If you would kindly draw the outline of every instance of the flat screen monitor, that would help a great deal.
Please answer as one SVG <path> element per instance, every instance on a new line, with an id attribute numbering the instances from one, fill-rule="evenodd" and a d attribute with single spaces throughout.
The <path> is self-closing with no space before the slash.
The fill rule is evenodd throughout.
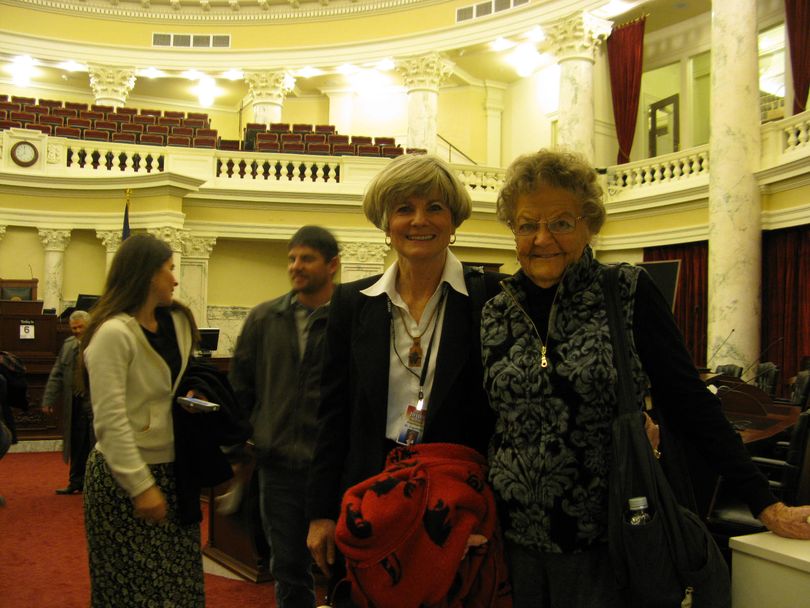
<path id="1" fill-rule="evenodd" d="M 219 328 L 199 328 L 200 336 L 201 340 L 199 346 L 200 354 L 203 356 L 210 356 L 211 353 L 217 350 L 220 330 Z"/>
<path id="2" fill-rule="evenodd" d="M 30 286 L 3 286 L 0 290 L 0 299 L 4 300 L 25 301 L 29 301 L 33 300 L 33 288 Z"/>
<path id="3" fill-rule="evenodd" d="M 74 309 L 79 310 L 90 311 L 100 296 L 97 295 L 79 294 L 77 298 L 76 303 Z"/>

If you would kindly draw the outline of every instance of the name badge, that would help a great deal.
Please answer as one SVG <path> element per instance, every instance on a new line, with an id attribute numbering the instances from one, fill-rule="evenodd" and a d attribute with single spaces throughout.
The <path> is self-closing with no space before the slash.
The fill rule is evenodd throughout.
<path id="1" fill-rule="evenodd" d="M 397 439 L 397 443 L 403 445 L 410 445 L 420 443 L 423 435 L 426 410 L 424 409 L 419 410 L 413 405 L 408 405 L 405 414 L 405 419 L 401 430 Z"/>

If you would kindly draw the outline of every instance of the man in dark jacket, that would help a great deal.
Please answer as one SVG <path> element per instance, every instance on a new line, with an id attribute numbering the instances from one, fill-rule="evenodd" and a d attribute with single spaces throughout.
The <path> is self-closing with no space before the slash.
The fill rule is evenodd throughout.
<path id="1" fill-rule="evenodd" d="M 55 493 L 65 495 L 80 492 L 83 488 L 85 467 L 89 453 L 95 442 L 93 427 L 91 402 L 87 393 L 76 379 L 80 349 L 80 340 L 89 320 L 89 314 L 81 309 L 70 314 L 69 321 L 72 336 L 66 339 L 50 372 L 43 397 L 43 407 L 49 414 L 53 413 L 55 404 L 61 401 L 63 438 L 63 460 L 70 463 L 68 486 L 64 488 L 57 489 Z"/>
<path id="2" fill-rule="evenodd" d="M 314 608 L 315 599 L 310 556 L 306 543 L 309 522 L 305 515 L 305 490 L 316 434 L 316 417 L 319 400 L 324 335 L 334 276 L 339 267 L 338 245 L 331 232 L 316 226 L 303 226 L 288 243 L 288 269 L 293 289 L 284 296 L 258 305 L 250 313 L 239 336 L 231 365 L 229 378 L 239 401 L 251 413 L 257 462 L 262 522 L 265 534 L 272 549 L 271 572 L 275 580 L 276 597 L 278 608 Z"/>

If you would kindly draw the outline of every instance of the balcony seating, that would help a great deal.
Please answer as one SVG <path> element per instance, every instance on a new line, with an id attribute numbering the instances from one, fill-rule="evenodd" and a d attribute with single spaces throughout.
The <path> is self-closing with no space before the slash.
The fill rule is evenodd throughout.
<path id="1" fill-rule="evenodd" d="M 141 109 L 139 115 L 144 115 L 154 116 L 157 120 L 157 118 L 162 116 L 162 112 L 161 110 L 149 109 Z"/>
<path id="2" fill-rule="evenodd" d="M 304 142 L 308 144 L 313 143 L 326 143 L 326 134 L 322 133 L 305 133 L 304 136 Z"/>
<path id="3" fill-rule="evenodd" d="M 282 143 L 282 152 L 289 153 L 303 153 L 306 151 L 304 143 L 299 141 L 287 141 Z"/>
<path id="4" fill-rule="evenodd" d="M 35 114 L 39 117 L 43 115 L 47 115 L 50 113 L 50 109 L 46 107 L 37 105 L 27 105 L 23 107 L 23 111 L 28 112 Z"/>
<path id="5" fill-rule="evenodd" d="M 217 148 L 222 150 L 240 151 L 240 140 L 225 139 L 219 138 Z"/>
<path id="6" fill-rule="evenodd" d="M 99 120 L 105 120 L 106 115 L 102 112 L 92 111 L 80 111 L 78 117 L 88 119 L 92 121 Z"/>
<path id="7" fill-rule="evenodd" d="M 298 123 L 293 123 L 291 131 L 294 133 L 302 133 L 300 134 L 310 133 L 314 130 L 312 124 Z"/>
<path id="8" fill-rule="evenodd" d="M 146 127 L 142 124 L 134 123 L 122 123 L 120 126 L 120 132 L 126 132 L 138 134 L 143 133 Z"/>
<path id="9" fill-rule="evenodd" d="M 182 121 L 182 126 L 189 127 L 194 129 L 207 128 L 208 122 L 201 119 L 187 118 Z"/>
<path id="10" fill-rule="evenodd" d="M 334 144 L 346 144 L 350 143 L 350 138 L 348 135 L 336 134 L 331 134 L 328 138 L 328 142 L 333 145 Z"/>
<path id="11" fill-rule="evenodd" d="M 17 121 L 22 123 L 23 125 L 37 122 L 37 115 L 33 113 L 29 112 L 21 111 L 13 111 L 9 113 L 9 119 Z"/>
<path id="12" fill-rule="evenodd" d="M 111 134 L 111 141 L 115 142 L 128 143 L 136 143 L 137 141 L 138 134 L 133 132 L 117 132 Z"/>
<path id="13" fill-rule="evenodd" d="M 51 126 L 52 128 L 58 126 L 63 126 L 64 122 L 63 118 L 59 116 L 48 115 L 44 115 L 39 117 L 39 124 L 46 124 Z"/>
<path id="14" fill-rule="evenodd" d="M 0 119 L 5 120 L 7 119 L 7 111 L 4 109 L 0 109 Z"/>
<path id="15" fill-rule="evenodd" d="M 119 115 L 128 115 L 131 117 L 137 114 L 138 112 L 137 108 L 120 107 L 116 109 L 116 113 Z"/>
<path id="16" fill-rule="evenodd" d="M 95 129 L 107 131 L 111 132 L 115 132 L 119 131 L 118 123 L 112 121 L 106 120 L 96 120 L 94 126 Z"/>
<path id="17" fill-rule="evenodd" d="M 395 137 L 374 137 L 374 143 L 379 146 L 396 146 Z"/>
<path id="18" fill-rule="evenodd" d="M 59 116 L 64 118 L 73 117 L 78 117 L 78 110 L 70 108 L 53 108 L 51 112 L 51 116 Z"/>
<path id="19" fill-rule="evenodd" d="M 167 110 L 163 112 L 163 117 L 172 118 L 185 119 L 187 114 L 183 111 L 171 111 Z"/>
<path id="20" fill-rule="evenodd" d="M 330 145 L 325 142 L 308 142 L 306 145 L 306 150 L 308 154 L 329 155 L 331 150 Z"/>
<path id="21" fill-rule="evenodd" d="M 168 136 L 169 132 L 169 127 L 164 125 L 147 125 L 145 131 L 147 133 L 160 134 L 164 136 Z"/>
<path id="22" fill-rule="evenodd" d="M 215 149 L 217 141 L 215 137 L 194 137 L 192 143 L 193 147 L 198 148 L 208 148 Z"/>
<path id="23" fill-rule="evenodd" d="M 269 131 L 272 132 L 282 133 L 290 131 L 290 127 L 289 123 L 271 123 L 268 128 Z"/>
<path id="24" fill-rule="evenodd" d="M 193 137 L 195 133 L 193 128 L 184 126 L 172 126 L 171 129 L 171 134 L 173 135 Z"/>
<path id="25" fill-rule="evenodd" d="M 25 124 L 24 128 L 32 130 L 37 130 L 48 135 L 52 135 L 52 128 L 50 125 L 34 123 L 30 123 L 26 125 Z"/>
<path id="26" fill-rule="evenodd" d="M 302 142 L 302 135 L 299 133 L 288 133 L 280 133 L 280 140 L 283 147 L 283 143 Z"/>
<path id="27" fill-rule="evenodd" d="M 175 135 L 168 135 L 167 140 L 167 146 L 186 147 L 191 147 L 191 136 Z"/>
<path id="28" fill-rule="evenodd" d="M 320 125 L 315 125 L 314 130 L 315 133 L 332 134 L 336 132 L 336 128 L 334 125 L 322 124 L 318 124 Z"/>
<path id="29" fill-rule="evenodd" d="M 100 141 L 109 141 L 110 137 L 110 132 L 102 130 L 94 129 L 88 129 L 83 132 L 83 139 L 89 140 Z"/>
<path id="30" fill-rule="evenodd" d="M 195 135 L 198 137 L 211 137 L 218 138 L 218 133 L 216 129 L 203 128 L 205 129 L 197 129 Z"/>
<path id="31" fill-rule="evenodd" d="M 106 116 L 106 114 L 115 112 L 115 107 L 108 105 L 91 104 L 90 109 L 92 111 L 101 113 Z"/>
<path id="32" fill-rule="evenodd" d="M 281 148 L 281 144 L 277 141 L 267 140 L 262 141 L 256 141 L 256 150 L 260 152 L 279 152 Z"/>
<path id="33" fill-rule="evenodd" d="M 405 151 L 406 154 L 420 154 L 422 155 L 427 154 L 427 150 L 428 149 L 411 147 L 412 148 L 406 148 Z"/>
<path id="34" fill-rule="evenodd" d="M 6 119 L 2 119 L 4 120 L 0 120 L 0 130 L 3 130 L 13 128 L 22 128 L 22 124 L 19 122 Z"/>
<path id="35" fill-rule="evenodd" d="M 80 128 L 69 126 L 56 126 L 54 129 L 54 135 L 56 136 L 74 139 L 81 139 L 82 134 L 82 130 Z"/>
<path id="36" fill-rule="evenodd" d="M 260 142 L 278 142 L 279 134 L 274 132 L 260 132 L 256 134 L 256 142 L 257 146 Z"/>
<path id="37" fill-rule="evenodd" d="M 115 123 L 119 125 L 132 122 L 132 114 L 116 113 L 112 113 L 107 115 L 107 120 Z"/>
<path id="38" fill-rule="evenodd" d="M 266 131 L 266 125 L 263 123 L 247 123 L 244 130 L 243 143 L 243 149 L 247 151 L 255 150 L 256 134 Z"/>
<path id="39" fill-rule="evenodd" d="M 145 133 L 140 136 L 139 140 L 141 144 L 158 145 L 162 146 L 165 142 L 164 135 L 157 133 Z"/>
<path id="40" fill-rule="evenodd" d="M 153 115 L 138 114 L 132 116 L 132 122 L 137 124 L 150 125 L 155 125 L 157 122 L 157 117 Z"/>
<path id="41" fill-rule="evenodd" d="M 207 113 L 189 112 L 185 115 L 187 119 L 199 119 L 203 120 L 206 124 L 210 123 L 210 119 Z"/>
<path id="42" fill-rule="evenodd" d="M 90 129 L 92 128 L 92 121 L 86 118 L 69 117 L 66 122 L 66 126 L 77 128 L 81 130 Z"/>
<path id="43" fill-rule="evenodd" d="M 10 113 L 12 111 L 22 111 L 22 105 L 11 102 L 0 102 L 0 109 L 3 109 Z"/>
<path id="44" fill-rule="evenodd" d="M 12 102 L 17 103 L 21 105 L 36 105 L 36 99 L 32 97 L 12 96 L 11 99 Z"/>
<path id="45" fill-rule="evenodd" d="M 352 155 L 356 155 L 356 148 L 354 144 L 348 143 L 337 143 L 331 144 L 332 156 Z"/>
<path id="46" fill-rule="evenodd" d="M 392 145 L 383 145 L 380 149 L 380 155 L 384 157 L 393 158 L 400 156 L 404 154 L 404 150 L 400 146 Z"/>
<path id="47" fill-rule="evenodd" d="M 380 147 L 374 144 L 359 144 L 357 147 L 357 156 L 369 156 L 380 157 Z"/>
<path id="48" fill-rule="evenodd" d="M 365 144 L 373 145 L 372 137 L 368 136 L 353 135 L 351 138 L 351 143 L 359 146 Z"/>
<path id="49" fill-rule="evenodd" d="M 51 109 L 58 108 L 63 108 L 63 102 L 59 100 L 41 99 L 38 102 L 40 106 L 47 107 Z"/>
<path id="50" fill-rule="evenodd" d="M 157 119 L 157 124 L 159 125 L 171 127 L 172 126 L 182 126 L 182 119 L 178 117 L 168 117 L 164 116 Z"/>
<path id="51" fill-rule="evenodd" d="M 84 103 L 70 102 L 65 101 L 64 107 L 69 109 L 73 109 L 77 111 L 77 113 L 83 111 L 88 111 L 88 104 Z"/>

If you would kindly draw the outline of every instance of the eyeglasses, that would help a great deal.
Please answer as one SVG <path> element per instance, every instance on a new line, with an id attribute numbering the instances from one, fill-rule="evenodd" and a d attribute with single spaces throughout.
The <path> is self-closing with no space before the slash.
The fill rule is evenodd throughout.
<path id="1" fill-rule="evenodd" d="M 538 233 L 542 224 L 545 224 L 549 232 L 553 234 L 568 234 L 574 231 L 576 227 L 577 221 L 584 219 L 584 216 L 575 217 L 567 214 L 558 217 L 546 220 L 521 220 L 516 224 L 509 224 L 515 235 L 523 237 L 532 236 Z"/>

